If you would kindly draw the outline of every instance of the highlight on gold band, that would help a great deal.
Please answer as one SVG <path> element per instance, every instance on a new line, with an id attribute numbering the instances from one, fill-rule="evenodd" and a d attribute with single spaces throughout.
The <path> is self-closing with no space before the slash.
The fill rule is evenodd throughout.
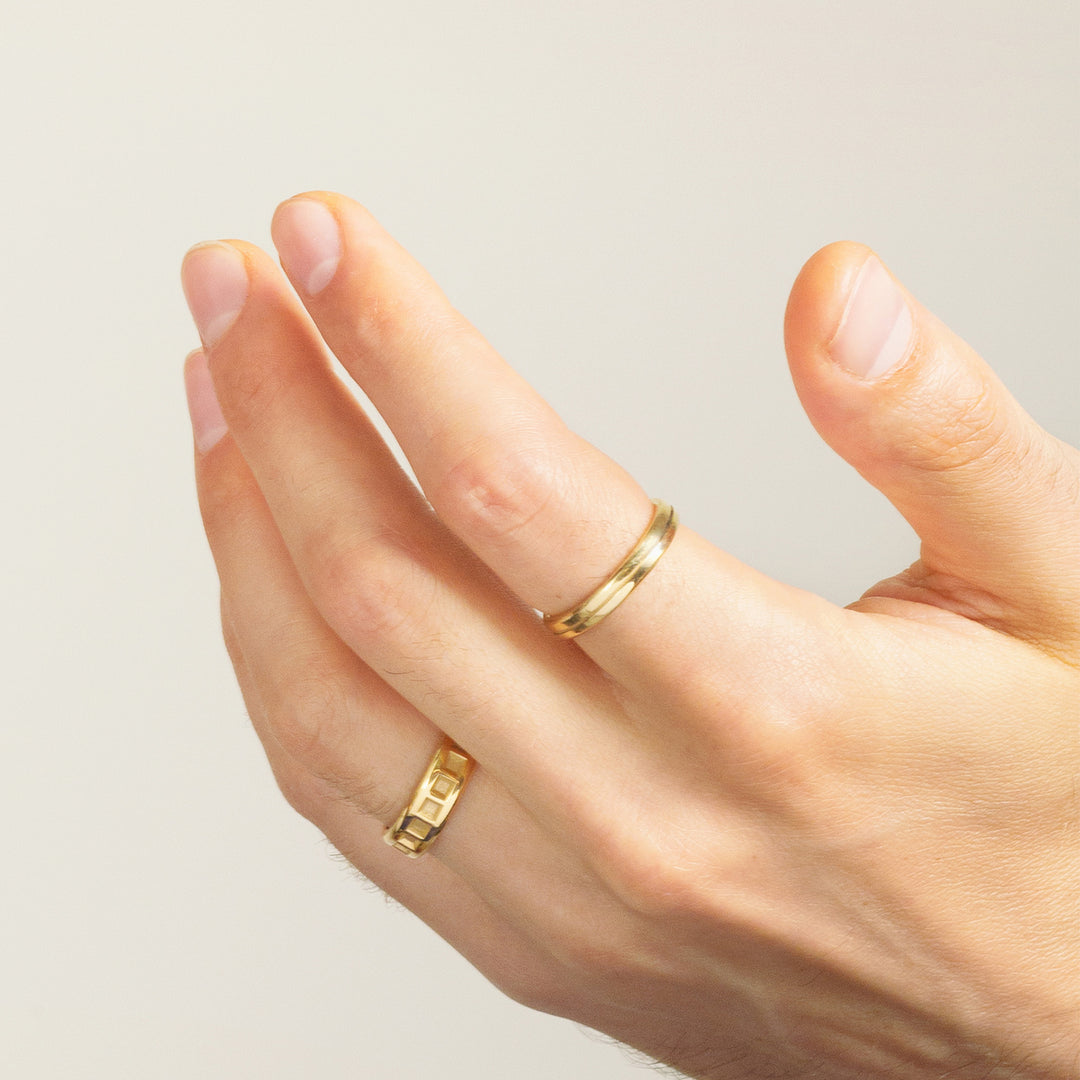
<path id="1" fill-rule="evenodd" d="M 556 636 L 569 639 L 577 636 L 596 625 L 619 606 L 653 568 L 670 545 L 678 524 L 677 515 L 671 505 L 659 500 L 653 500 L 655 510 L 648 528 L 622 563 L 596 590 L 574 608 L 562 614 L 544 616 L 544 623 Z"/>
<path id="2" fill-rule="evenodd" d="M 414 793 L 408 805 L 392 826 L 385 831 L 384 838 L 388 844 L 412 858 L 417 858 L 429 848 L 444 827 L 448 817 L 471 774 L 475 764 L 472 758 L 448 738 L 434 755 L 423 778 Z"/>

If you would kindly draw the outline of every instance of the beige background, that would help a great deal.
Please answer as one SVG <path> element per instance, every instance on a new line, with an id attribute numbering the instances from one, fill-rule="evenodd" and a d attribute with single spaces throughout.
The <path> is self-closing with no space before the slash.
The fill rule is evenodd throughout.
<path id="1" fill-rule="evenodd" d="M 914 538 L 890 507 L 817 441 L 791 390 L 779 335 L 786 293 L 803 260 L 830 239 L 870 242 L 913 291 L 986 354 L 1037 418 L 1058 435 L 1080 442 L 1077 318 L 1077 6 L 1073 3 L 908 0 L 904 3 L 434 2 L 195 0 L 168 6 L 130 0 L 5 4 L 0 42 L 4 419 L 4 713 L 0 727 L 0 1072 L 15 1077 L 161 1078 L 628 1078 L 642 1073 L 616 1049 L 504 1000 L 419 922 L 365 889 L 279 797 L 246 720 L 217 631 L 215 579 L 196 515 L 180 367 L 195 339 L 178 290 L 178 261 L 189 243 L 224 234 L 265 242 L 275 202 L 306 187 L 340 188 L 367 203 L 430 268 L 462 308 L 577 427 L 680 508 L 685 521 L 764 570 L 844 602 L 915 557 Z"/>

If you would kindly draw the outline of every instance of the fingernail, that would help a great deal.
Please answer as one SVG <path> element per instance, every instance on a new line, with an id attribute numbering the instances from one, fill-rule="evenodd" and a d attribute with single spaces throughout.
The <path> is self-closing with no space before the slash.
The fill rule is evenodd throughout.
<path id="1" fill-rule="evenodd" d="M 836 363 L 856 376 L 869 380 L 879 378 L 898 366 L 908 354 L 912 330 L 912 317 L 905 297 L 879 259 L 872 254 L 865 262 L 856 279 L 839 326 L 829 346 L 829 352 Z"/>
<path id="2" fill-rule="evenodd" d="M 206 356 L 202 350 L 196 350 L 186 359 L 184 371 L 185 387 L 196 447 L 200 453 L 207 453 L 228 430 L 217 399 L 208 368 Z"/>
<path id="3" fill-rule="evenodd" d="M 209 348 L 218 342 L 230 328 L 243 307 L 248 294 L 248 279 L 243 257 L 237 249 L 226 243 L 212 242 L 195 246 L 186 254 L 182 268 L 182 283 L 189 308 L 204 346 Z"/>
<path id="4" fill-rule="evenodd" d="M 333 214 L 322 202 L 301 198 L 289 201 L 279 208 L 272 223 L 272 235 L 286 273 L 310 296 L 318 294 L 330 283 L 337 269 L 341 256 L 341 239 L 338 224 Z"/>

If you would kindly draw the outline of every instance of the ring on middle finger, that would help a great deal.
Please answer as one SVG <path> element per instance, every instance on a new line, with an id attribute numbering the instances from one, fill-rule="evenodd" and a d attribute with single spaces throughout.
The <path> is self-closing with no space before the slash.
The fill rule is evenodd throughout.
<path id="1" fill-rule="evenodd" d="M 678 524 L 678 517 L 671 505 L 660 500 L 653 500 L 655 510 L 648 527 L 627 556 L 603 583 L 573 608 L 561 614 L 544 616 L 544 623 L 557 637 L 570 639 L 597 625 L 620 605 L 656 565 L 673 540 Z"/>

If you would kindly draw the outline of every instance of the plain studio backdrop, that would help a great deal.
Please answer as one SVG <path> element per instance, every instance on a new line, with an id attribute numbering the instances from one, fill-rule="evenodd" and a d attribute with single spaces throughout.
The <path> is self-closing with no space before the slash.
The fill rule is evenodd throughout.
<path id="1" fill-rule="evenodd" d="M 174 5 L 118 0 L 5 5 L 0 43 L 3 195 L 4 714 L 0 730 L 0 1073 L 7 1077 L 88 1078 L 632 1078 L 644 1068 L 602 1040 L 506 1000 L 420 922 L 367 887 L 280 798 L 247 720 L 218 631 L 216 580 L 196 509 L 180 364 L 196 339 L 179 291 L 178 262 L 194 241 L 235 235 L 268 245 L 272 208 L 295 191 L 331 187 L 362 200 L 433 273 L 452 299 L 577 428 L 677 507 L 688 524 L 762 570 L 845 603 L 916 557 L 916 539 L 892 508 L 820 442 L 799 408 L 784 361 L 780 326 L 788 290 L 803 261 L 829 240 L 869 242 L 917 296 L 978 348 L 1042 425 L 1071 442 L 1080 440 L 1077 309 L 1077 5 L 1069 3 L 909 0 L 904 3 L 455 2 L 190 0 Z"/>

